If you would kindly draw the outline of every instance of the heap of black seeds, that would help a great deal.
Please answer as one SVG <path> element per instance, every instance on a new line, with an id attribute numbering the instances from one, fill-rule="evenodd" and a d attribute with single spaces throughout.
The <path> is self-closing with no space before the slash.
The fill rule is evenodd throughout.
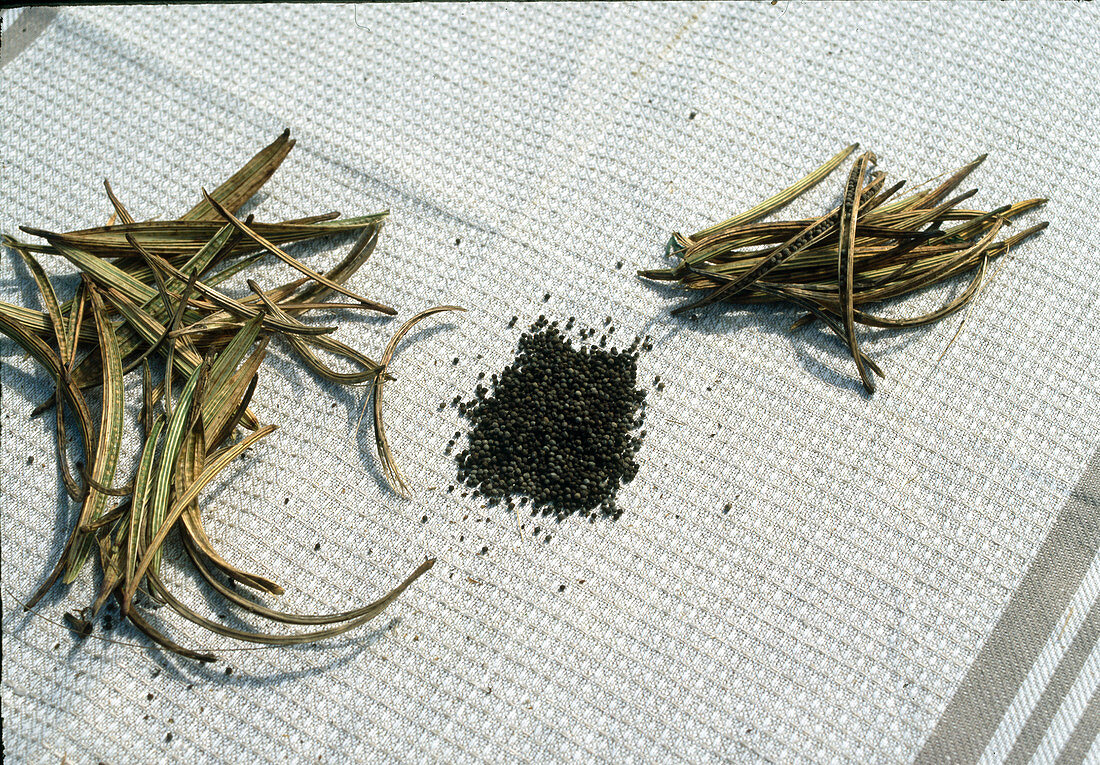
<path id="1" fill-rule="evenodd" d="M 520 339 L 513 363 L 491 379 L 492 391 L 479 384 L 475 392 L 475 399 L 458 407 L 471 423 L 468 448 L 457 456 L 459 478 L 493 501 L 520 495 L 532 500 L 536 511 L 562 518 L 575 512 L 594 520 L 597 514 L 617 519 L 621 513 L 613 500 L 620 485 L 633 479 L 639 467 L 634 459 L 645 433 L 633 434 L 641 425 L 645 392 L 635 388 L 638 340 L 627 352 L 595 346 L 577 347 L 542 316 Z"/>

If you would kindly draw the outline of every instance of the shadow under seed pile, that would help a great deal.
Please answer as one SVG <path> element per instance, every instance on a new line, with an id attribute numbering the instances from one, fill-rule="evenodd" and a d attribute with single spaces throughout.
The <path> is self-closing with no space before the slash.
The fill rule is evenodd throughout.
<path id="1" fill-rule="evenodd" d="M 459 477 L 491 500 L 522 494 L 546 514 L 555 514 L 560 518 L 575 513 L 594 519 L 599 514 L 617 519 L 621 513 L 613 499 L 621 483 L 630 482 L 639 470 L 634 458 L 646 433 L 632 434 L 643 423 L 639 411 L 646 394 L 635 387 L 637 364 L 637 340 L 627 352 L 595 346 L 577 348 L 542 316 L 519 340 L 516 358 L 499 376 L 492 376 L 493 391 L 478 385 L 474 400 L 459 407 L 471 423 L 468 449 L 457 456 Z"/>

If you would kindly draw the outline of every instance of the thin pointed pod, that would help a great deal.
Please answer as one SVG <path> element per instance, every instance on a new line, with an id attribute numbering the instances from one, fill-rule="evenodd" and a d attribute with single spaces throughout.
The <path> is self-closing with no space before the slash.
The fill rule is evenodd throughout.
<path id="1" fill-rule="evenodd" d="M 143 531 L 147 524 L 150 492 L 157 447 L 167 422 L 163 413 L 158 413 L 150 424 L 150 429 L 143 446 L 137 471 L 134 482 L 134 490 L 131 503 L 131 517 L 128 530 L 127 557 L 124 572 L 124 588 L 128 586 L 133 580 L 142 546 Z"/>
<path id="2" fill-rule="evenodd" d="M 139 422 L 143 427 L 145 436 L 148 436 L 152 426 L 153 418 L 153 409 L 155 405 L 151 375 L 151 370 L 147 360 L 143 360 L 142 365 L 142 408 Z"/>
<path id="3" fill-rule="evenodd" d="M 210 664 L 218 659 L 209 651 L 198 651 L 186 648 L 171 640 L 148 622 L 135 611 L 131 609 L 127 616 L 137 629 L 163 648 L 177 655 Z M 121 595 L 116 592 L 116 600 L 120 600 Z"/>
<path id="4" fill-rule="evenodd" d="M 192 276 L 182 292 L 177 309 L 170 322 L 159 337 L 146 348 L 137 358 L 130 361 L 124 369 L 124 376 L 140 364 L 145 364 L 149 356 L 158 351 L 164 343 L 172 337 L 172 327 L 179 323 L 194 285 L 194 281 L 197 277 L 197 272 L 192 274 Z M 166 304 L 168 298 L 165 296 Z"/>
<path id="5" fill-rule="evenodd" d="M 241 326 L 228 343 L 213 360 L 210 364 L 210 376 L 208 390 L 208 394 L 213 395 L 219 391 L 233 376 L 239 364 L 245 359 L 260 336 L 262 317 L 257 316 Z M 213 402 L 207 401 L 208 409 L 203 413 L 212 413 L 210 407 Z"/>
<path id="6" fill-rule="evenodd" d="M 157 575 L 150 573 L 151 584 L 175 612 L 184 618 L 216 634 L 246 642 L 282 646 L 304 644 L 338 636 L 354 629 L 373 619 L 381 613 L 417 579 L 433 567 L 436 559 L 428 559 L 394 589 L 362 610 L 362 615 L 340 625 L 309 632 L 284 635 L 241 630 L 225 626 L 200 615 L 178 600 L 167 588 Z"/>
<path id="7" fill-rule="evenodd" d="M 181 517 L 183 535 L 202 550 L 212 563 L 237 580 L 256 589 L 278 595 L 284 592 L 283 588 L 272 580 L 243 570 L 229 563 L 215 550 L 204 529 L 196 496 L 187 506 Z M 211 407 L 211 395 L 203 395 L 200 400 L 197 396 L 195 405 L 198 416 L 192 416 L 192 425 L 185 438 L 177 464 L 173 492 L 178 495 L 186 492 L 189 486 L 197 480 L 202 473 L 208 451 L 204 425 L 204 416 Z M 213 393 L 213 373 L 204 391 Z M 214 405 L 215 409 L 227 407 L 232 402 L 226 401 L 220 407 Z"/>
<path id="8" fill-rule="evenodd" d="M 113 509 L 104 514 L 97 520 L 80 528 L 83 533 L 89 533 L 94 532 L 116 522 L 128 512 L 131 504 L 129 500 L 125 500 Z"/>
<path id="9" fill-rule="evenodd" d="M 895 297 L 938 282 L 948 278 L 962 266 L 978 260 L 984 251 L 990 247 L 1001 229 L 1004 221 L 998 221 L 991 230 L 980 240 L 968 248 L 957 253 L 938 266 L 912 276 L 905 280 L 893 280 L 889 283 L 863 292 L 862 302 L 878 301 L 890 297 Z"/>
<path id="10" fill-rule="evenodd" d="M 106 193 L 119 219 L 124 224 L 133 224 L 135 221 L 128 211 L 117 198 L 114 193 L 108 180 L 104 178 L 104 185 Z"/>
<path id="11" fill-rule="evenodd" d="M 225 227 L 223 220 L 205 220 L 199 221 L 175 220 L 171 221 L 152 221 L 115 225 L 61 233 L 28 226 L 20 226 L 21 231 L 48 240 L 51 250 L 35 245 L 37 251 L 56 253 L 63 246 L 78 249 L 100 259 L 118 259 L 118 267 L 126 270 L 134 267 L 133 258 L 138 257 L 126 240 L 126 234 L 136 237 L 148 250 L 175 264 L 186 262 Z M 361 216 L 306 224 L 289 221 L 270 223 L 255 222 L 251 227 L 257 234 L 278 245 L 283 245 L 345 233 L 352 233 L 374 224 L 387 216 L 388 211 Z M 258 246 L 250 239 L 240 238 L 221 257 L 239 256 L 255 252 Z"/>
<path id="12" fill-rule="evenodd" d="M 87 298 L 87 280 L 82 277 L 77 286 L 75 295 L 71 303 L 69 319 L 65 328 L 66 341 L 70 355 L 61 357 L 62 362 L 70 372 L 75 364 L 78 347 L 81 336 Z"/>
<path id="13" fill-rule="evenodd" d="M 194 280 L 194 287 L 219 307 L 247 319 L 263 316 L 261 312 L 242 303 L 209 286 L 202 281 Z M 335 331 L 336 327 L 308 327 L 297 322 L 293 323 L 282 321 L 276 318 L 264 317 L 264 321 L 269 328 L 291 333 L 315 335 L 326 334 Z M 142 252 L 149 262 L 178 280 L 190 282 L 190 278 L 153 253 L 143 250 Z M 135 248 L 140 247 L 134 239 Z"/>
<path id="14" fill-rule="evenodd" d="M 263 576 L 246 571 L 228 562 L 217 552 L 208 536 L 202 523 L 197 508 L 192 508 L 183 513 L 180 520 L 182 535 L 186 544 L 193 546 L 228 577 L 254 589 L 274 595 L 282 595 L 286 590 L 276 582 Z"/>
<path id="15" fill-rule="evenodd" d="M 53 325 L 47 313 L 33 309 L 30 309 L 0 300 L 0 310 L 10 318 L 18 321 L 31 333 L 43 339 L 49 339 L 53 332 Z M 94 329 L 83 327 L 81 331 L 80 340 L 95 342 Z"/>
<path id="16" fill-rule="evenodd" d="M 164 353 L 166 360 L 165 371 L 168 375 L 170 369 L 177 367 L 185 374 L 191 375 L 201 362 L 201 356 L 193 350 L 183 349 L 177 353 L 173 352 L 170 324 L 166 327 L 131 301 L 122 293 L 112 289 L 108 289 L 102 294 L 128 325 L 133 328 L 146 345 L 146 352 L 151 348 L 159 348 L 167 343 L 170 347 Z M 127 366 L 127 370 L 134 368 L 148 357 L 149 353 L 143 352 L 135 361 Z"/>
<path id="17" fill-rule="evenodd" d="M 98 594 L 91 607 L 92 619 L 96 616 L 112 593 L 122 581 L 124 564 L 125 524 L 119 523 L 113 535 L 109 533 L 101 536 L 96 539 L 99 548 L 103 578 Z"/>
<path id="18" fill-rule="evenodd" d="M 325 379 L 345 385 L 355 385 L 374 380 L 382 371 L 382 367 L 348 346 L 330 338 L 324 338 L 324 344 L 317 342 L 319 346 L 359 363 L 364 369 L 359 372 L 339 372 L 324 363 L 310 348 L 307 339 L 286 333 L 285 338 L 308 366 Z M 253 280 L 248 280 L 247 284 L 259 298 L 270 313 L 287 322 L 298 322 L 295 318 L 286 312 L 266 295 Z"/>
<path id="19" fill-rule="evenodd" d="M 260 365 L 265 357 L 269 338 L 263 336 L 255 349 L 243 363 L 224 383 L 220 383 L 210 391 L 202 410 L 204 425 L 215 436 L 208 443 L 208 452 L 230 436 L 239 421 L 245 414 L 254 389 Z M 250 430 L 254 430 L 258 423 L 248 425 Z"/>
<path id="20" fill-rule="evenodd" d="M 93 287 L 90 291 L 92 312 L 99 336 L 99 346 L 102 358 L 103 375 L 101 417 L 98 439 L 91 469 L 91 477 L 97 485 L 108 486 L 112 483 L 117 468 L 122 439 L 124 422 L 124 386 L 122 374 L 122 362 L 113 328 L 107 316 L 107 310 L 98 290 Z M 68 584 L 75 580 L 91 549 L 91 539 L 85 535 L 70 549 L 62 582 Z M 97 520 L 107 501 L 106 494 L 89 485 L 77 524 L 77 528 Z"/>
<path id="21" fill-rule="evenodd" d="M 287 128 L 277 139 L 254 155 L 246 164 L 212 192 L 212 196 L 222 202 L 226 207 L 234 212 L 257 192 L 276 171 L 295 144 L 290 138 L 290 132 Z M 205 198 L 181 216 L 182 220 L 218 220 L 218 214 Z"/>
<path id="22" fill-rule="evenodd" d="M 193 499 L 197 498 L 202 489 L 238 456 L 255 443 L 276 430 L 276 425 L 266 425 L 218 454 L 206 463 L 201 475 L 183 492 L 175 498 L 170 511 L 161 519 L 155 519 L 152 525 L 156 527 L 156 531 L 146 546 L 146 550 L 136 568 L 133 580 L 127 586 L 123 594 L 121 609 L 123 616 L 129 611 L 132 598 L 143 576 L 150 570 L 156 573 L 151 567 L 171 529 Z M 161 470 L 170 472 L 176 460 L 166 461 L 162 455 Z M 176 446 L 175 455 L 180 450 Z M 161 477 L 158 472 L 158 484 Z"/>
<path id="23" fill-rule="evenodd" d="M 858 148 L 859 143 L 853 143 L 839 152 L 813 171 L 794 184 L 745 212 L 693 234 L 689 238 L 696 241 L 717 231 L 756 220 L 787 204 L 807 191 L 821 181 L 842 164 L 847 157 Z"/>
<path id="24" fill-rule="evenodd" d="M 907 210 L 917 210 L 935 206 L 952 191 L 959 186 L 971 172 L 984 162 L 989 154 L 982 154 L 974 160 L 960 168 L 938 187 L 929 191 L 915 193 L 882 208 L 880 212 L 884 214 Z M 943 176 L 941 175 L 920 184 L 922 186 Z"/>
<path id="25" fill-rule="evenodd" d="M 64 407 L 60 405 L 55 405 L 55 427 L 58 464 L 61 472 L 62 481 L 70 498 L 76 501 L 82 501 L 87 491 L 87 485 L 83 485 L 78 482 L 71 471 L 68 460 L 68 439 L 64 419 Z M 54 401 L 60 401 L 59 387 L 55 387 Z M 65 375 L 68 376 L 68 370 L 65 370 Z"/>
<path id="26" fill-rule="evenodd" d="M 751 269 L 738 279 L 724 284 L 705 297 L 688 305 L 678 307 L 672 311 L 672 315 L 678 315 L 690 310 L 702 308 L 726 297 L 731 297 L 764 277 L 776 268 L 808 247 L 832 233 L 838 226 L 842 212 L 842 208 L 838 208 L 817 220 L 783 244 L 757 266 Z M 877 187 L 869 186 L 865 191 L 869 200 L 877 191 Z"/>
<path id="27" fill-rule="evenodd" d="M 189 378 L 182 391 L 178 402 L 168 419 L 168 427 L 160 457 L 157 464 L 150 502 L 149 520 L 146 527 L 147 547 L 151 549 L 159 566 L 159 547 L 153 548 L 151 540 L 155 529 L 159 528 L 168 512 L 171 481 L 190 419 L 192 405 L 201 379 L 207 372 L 207 363 L 205 359 L 200 366 Z M 130 583 L 136 588 L 137 581 Z"/>
<path id="28" fill-rule="evenodd" d="M 413 327 L 421 321 L 435 314 L 448 311 L 466 311 L 459 306 L 437 306 L 423 311 L 410 318 L 396 332 L 387 345 L 380 363 L 380 371 L 373 388 L 373 420 L 377 452 L 387 481 L 394 490 L 407 499 L 410 496 L 407 485 L 394 460 L 385 432 L 382 414 L 382 400 L 383 386 L 387 370 L 399 342 Z"/>
<path id="29" fill-rule="evenodd" d="M 86 452 L 90 452 L 92 444 L 98 442 L 87 405 L 80 390 L 65 373 L 61 360 L 44 341 L 29 331 L 19 322 L 0 311 L 0 331 L 12 338 L 53 375 L 54 380 L 62 383 L 62 389 L 77 415 Z M 75 524 L 62 552 L 49 575 L 25 604 L 25 610 L 31 610 L 53 585 L 64 571 L 68 555 L 80 533 L 78 524 Z"/>
<path id="30" fill-rule="evenodd" d="M 31 273 L 51 321 L 56 342 L 59 348 L 59 355 L 62 360 L 70 359 L 69 336 L 61 307 L 51 283 L 38 261 L 13 238 L 4 235 L 4 244 L 16 252 L 21 258 Z"/>
<path id="31" fill-rule="evenodd" d="M 912 328 L 933 323 L 953 314 L 967 305 L 976 295 L 984 280 L 988 261 L 988 257 L 983 255 L 974 278 L 964 291 L 946 305 L 934 311 L 919 316 L 897 319 L 876 316 L 858 309 L 854 309 L 854 319 L 863 325 L 882 328 Z"/>
<path id="32" fill-rule="evenodd" d="M 382 304 L 359 295 L 315 271 L 283 251 L 278 246 L 238 219 L 215 200 L 204 190 L 204 196 L 219 213 L 249 238 L 295 269 L 308 276 L 315 281 L 335 291 L 387 315 L 396 315 L 396 310 Z"/>
<path id="33" fill-rule="evenodd" d="M 852 294 L 855 267 L 856 227 L 864 180 L 868 167 L 876 162 L 874 153 L 866 152 L 856 160 L 849 175 L 839 220 L 838 281 L 840 293 L 840 312 L 841 322 L 845 329 L 850 349 L 862 382 L 868 393 L 873 393 L 875 389 L 874 379 L 867 372 L 860 352 L 853 314 Z"/>
<path id="34" fill-rule="evenodd" d="M 343 284 L 366 263 L 376 248 L 383 221 L 379 222 L 365 229 L 344 258 L 326 273 L 326 277 L 332 281 Z M 296 296 L 298 301 L 305 302 L 320 300 L 331 294 L 332 290 L 322 284 L 313 283 Z M 272 296 L 272 300 L 279 302 L 279 298 Z M 298 315 L 291 310 L 291 315 Z"/>
<path id="35" fill-rule="evenodd" d="M 241 424 L 256 389 L 259 377 L 257 373 L 250 379 L 237 407 L 214 437 L 209 442 L 209 449 L 217 450 L 220 446 L 232 436 L 237 426 Z M 257 351 L 257 355 L 261 355 L 267 351 L 262 348 Z"/>
<path id="36" fill-rule="evenodd" d="M 334 624 L 362 617 L 378 609 L 378 601 L 353 610 L 320 615 L 298 614 L 280 611 L 269 608 L 257 602 L 244 597 L 220 582 L 206 566 L 198 549 L 185 537 L 184 542 L 187 553 L 201 576 L 213 589 L 232 603 L 245 610 L 277 623 L 299 625 L 317 625 Z"/>
<path id="37" fill-rule="evenodd" d="M 961 184 L 966 177 L 986 160 L 988 153 L 984 153 L 958 170 L 941 185 L 924 196 L 916 206 L 917 209 L 925 208 L 934 206 Z"/>
<path id="38" fill-rule="evenodd" d="M 98 482 L 89 474 L 86 468 L 82 468 L 81 474 L 87 485 L 108 496 L 121 497 L 129 496 L 132 492 L 132 485 L 120 488 L 113 488 Z"/>
<path id="39" fill-rule="evenodd" d="M 66 323 L 63 313 L 52 284 L 37 260 L 15 240 L 10 237 L 4 236 L 4 244 L 19 254 L 33 276 L 52 324 L 63 371 L 67 375 L 76 351 L 76 339 L 79 328 L 79 317 L 75 317 L 72 321 Z M 70 497 L 77 501 L 82 501 L 87 489 L 76 481 L 69 467 L 66 445 L 67 440 L 65 431 L 63 406 L 56 406 L 56 451 L 63 484 Z M 58 400 L 58 394 L 63 383 L 59 380 L 55 385 L 54 401 Z"/>

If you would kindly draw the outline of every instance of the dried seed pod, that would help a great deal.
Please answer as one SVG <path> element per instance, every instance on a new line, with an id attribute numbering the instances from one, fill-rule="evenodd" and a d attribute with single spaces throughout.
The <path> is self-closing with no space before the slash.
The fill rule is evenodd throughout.
<path id="1" fill-rule="evenodd" d="M 868 371 L 883 376 L 880 368 L 860 350 L 856 325 L 899 328 L 922 326 L 960 311 L 978 294 L 986 271 L 984 264 L 1047 227 L 1044 221 L 1000 242 L 993 241 L 1003 225 L 1045 203 L 1047 199 L 1030 199 L 986 212 L 959 207 L 977 191 L 972 190 L 943 201 L 987 157 L 983 155 L 956 171 L 936 188 L 891 201 L 904 182 L 882 191 L 886 175 L 875 172 L 864 182 L 874 156 L 865 152 L 853 164 L 841 206 L 814 220 L 763 222 L 758 220 L 817 184 L 858 147 L 854 143 L 792 186 L 746 212 L 687 237 L 674 233 L 665 251 L 681 260 L 675 268 L 638 271 L 641 278 L 677 282 L 689 290 L 707 290 L 706 296 L 672 310 L 674 316 L 722 301 L 737 303 L 788 302 L 809 312 L 793 324 L 793 330 L 819 319 L 841 339 L 851 353 L 865 390 L 872 393 L 875 385 Z M 900 297 L 972 271 L 977 271 L 973 282 L 957 297 L 939 310 L 906 319 L 886 319 L 864 309 L 868 304 Z M 941 227 L 950 222 L 960 222 L 947 230 Z"/>

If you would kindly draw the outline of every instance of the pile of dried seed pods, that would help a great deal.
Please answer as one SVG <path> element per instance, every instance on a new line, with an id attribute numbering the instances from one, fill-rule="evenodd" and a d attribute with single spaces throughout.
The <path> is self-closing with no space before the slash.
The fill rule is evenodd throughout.
<path id="1" fill-rule="evenodd" d="M 883 377 L 881 369 L 860 349 L 857 325 L 881 328 L 909 328 L 931 324 L 962 309 L 977 295 L 986 276 L 987 264 L 1048 225 L 1040 222 L 998 242 L 996 238 L 1015 217 L 1043 205 L 1047 199 L 1032 199 L 986 211 L 959 207 L 977 193 L 976 189 L 947 198 L 986 157 L 982 155 L 935 187 L 891 202 L 905 182 L 885 188 L 885 172 L 868 172 L 876 160 L 870 152 L 858 156 L 848 177 L 841 205 L 820 218 L 770 222 L 759 220 L 812 188 L 836 168 L 858 147 L 854 143 L 792 186 L 744 213 L 687 237 L 674 233 L 667 250 L 682 261 L 675 268 L 638 271 L 643 278 L 678 282 L 687 289 L 708 291 L 704 297 L 672 311 L 675 315 L 722 301 L 737 303 L 786 302 L 808 311 L 791 329 L 820 320 L 849 348 L 866 391 L 875 391 L 871 372 Z M 867 307 L 974 271 L 970 285 L 944 306 L 925 315 L 893 319 L 870 312 Z"/>
<path id="2" fill-rule="evenodd" d="M 48 244 L 27 244 L 5 235 L 3 243 L 23 259 L 35 280 L 45 312 L 0 301 L 0 330 L 21 345 L 54 378 L 56 395 L 37 411 L 53 408 L 56 418 L 58 462 L 67 492 L 78 508 L 67 543 L 52 572 L 25 605 L 30 610 L 56 582 L 73 583 L 95 551 L 103 573 L 98 596 L 90 606 L 65 620 L 80 635 L 91 632 L 90 622 L 110 597 L 117 600 L 121 614 L 161 647 L 194 659 L 214 660 L 208 651 L 183 647 L 145 616 L 142 604 L 153 598 L 191 622 L 222 636 L 278 646 L 308 642 L 341 634 L 375 617 L 435 562 L 428 559 L 387 595 L 359 609 L 323 616 L 304 616 L 277 611 L 224 585 L 225 578 L 268 594 L 281 594 L 284 588 L 267 578 L 241 569 L 222 558 L 204 529 L 199 493 L 234 460 L 276 427 L 261 424 L 249 408 L 269 338 L 280 335 L 311 370 L 334 383 L 374 385 L 375 429 L 387 477 L 397 476 L 382 429 L 379 388 L 396 343 L 413 323 L 444 308 L 430 309 L 410 319 L 389 344 L 380 364 L 330 336 L 334 328 L 305 323 L 300 319 L 312 310 L 359 308 L 391 315 L 396 311 L 343 286 L 374 250 L 384 213 L 340 220 L 339 212 L 270 224 L 238 219 L 235 213 L 270 177 L 294 145 L 288 131 L 253 157 L 242 169 L 176 220 L 137 222 L 105 183 L 114 214 L 107 226 L 65 233 L 23 228 Z M 290 634 L 237 629 L 212 620 L 191 609 L 171 590 L 161 571 L 162 545 L 176 531 L 197 571 L 222 598 L 244 611 L 285 625 L 312 625 L 314 629 Z M 134 475 L 122 476 L 119 471 L 125 409 L 124 376 L 138 370 L 144 382 L 140 406 L 143 437 Z M 324 275 L 283 251 L 285 244 L 352 232 L 362 234 L 347 255 Z M 268 290 L 249 280 L 253 295 L 233 299 L 219 285 L 272 254 L 304 276 Z M 77 268 L 82 278 L 71 298 L 61 301 L 35 254 L 59 255 Z M 64 425 L 66 405 L 77 421 L 87 469 L 72 470 Z M 97 428 L 85 393 L 102 387 Z M 322 354 L 339 360 L 346 371 L 335 370 Z M 329 302 L 334 292 L 355 302 Z"/>

